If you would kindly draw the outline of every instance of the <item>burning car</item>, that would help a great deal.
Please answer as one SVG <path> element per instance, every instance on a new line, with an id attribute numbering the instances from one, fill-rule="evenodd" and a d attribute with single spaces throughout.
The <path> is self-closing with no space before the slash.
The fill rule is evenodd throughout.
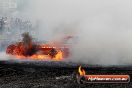
<path id="1" fill-rule="evenodd" d="M 6 54 L 8 54 L 14 56 L 19 59 L 24 59 L 39 60 L 51 60 L 60 61 L 65 59 L 63 58 L 68 58 L 69 56 L 69 46 L 65 44 L 54 44 L 40 43 L 34 42 L 32 41 L 32 37 L 28 34 L 30 33 L 23 33 L 22 36 L 23 37 L 22 41 L 18 42 L 15 43 L 8 46 L 6 50 Z M 68 39 L 70 38 L 69 36 L 66 38 L 64 39 Z"/>

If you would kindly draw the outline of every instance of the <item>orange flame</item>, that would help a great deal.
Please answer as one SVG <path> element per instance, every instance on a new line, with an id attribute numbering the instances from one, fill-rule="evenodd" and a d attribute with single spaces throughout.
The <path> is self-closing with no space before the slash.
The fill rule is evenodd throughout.
<path id="1" fill-rule="evenodd" d="M 85 70 L 80 67 L 82 66 L 79 66 L 78 71 L 81 76 L 84 76 L 86 74 Z"/>
<path id="2" fill-rule="evenodd" d="M 30 51 L 28 52 L 32 51 L 32 47 L 31 50 L 29 47 L 29 51 L 27 48 L 27 51 L 26 51 L 22 42 L 17 42 L 19 43 L 9 45 L 7 48 L 6 53 L 14 56 L 19 59 L 24 59 L 39 60 L 47 60 L 56 61 L 60 61 L 64 60 L 64 56 L 65 56 L 67 52 L 66 49 L 61 50 L 61 48 L 54 46 L 46 44 L 37 45 L 33 48 L 37 49 L 37 52 L 36 52 L 31 55 L 25 55 L 25 52 Z M 52 51 L 50 50 L 55 49 Z"/>
<path id="3" fill-rule="evenodd" d="M 35 54 L 31 56 L 26 56 L 28 57 L 21 55 L 16 55 L 15 54 L 16 58 L 22 59 L 29 58 L 27 59 L 38 60 L 46 60 L 59 61 L 63 60 L 63 56 L 62 58 L 63 54 L 61 51 L 59 51 L 54 58 L 52 58 L 48 55 L 41 55 Z"/>
<path id="4" fill-rule="evenodd" d="M 54 59 L 58 61 L 63 59 L 63 55 L 62 51 L 58 51 L 58 53 L 56 54 Z"/>

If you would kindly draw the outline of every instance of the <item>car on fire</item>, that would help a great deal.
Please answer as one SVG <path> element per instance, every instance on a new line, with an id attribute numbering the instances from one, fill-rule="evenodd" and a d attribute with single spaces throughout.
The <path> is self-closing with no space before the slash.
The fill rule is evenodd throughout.
<path id="1" fill-rule="evenodd" d="M 22 34 L 23 38 L 22 41 L 14 43 L 15 44 L 11 44 L 7 47 L 6 51 L 6 55 L 7 54 L 14 56 L 19 59 L 25 59 L 40 60 L 54 60 L 59 61 L 65 59 L 63 58 L 68 58 L 70 54 L 69 51 L 70 51 L 69 49 L 69 45 L 67 44 L 53 44 L 43 43 L 33 42 L 31 36 L 30 37 L 29 33 L 26 33 Z M 68 36 L 67 39 L 72 38 Z"/>

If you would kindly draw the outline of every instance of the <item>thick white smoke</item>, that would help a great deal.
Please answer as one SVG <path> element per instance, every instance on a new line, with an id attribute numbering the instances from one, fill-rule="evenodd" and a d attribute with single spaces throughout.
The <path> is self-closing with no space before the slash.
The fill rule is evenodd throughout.
<path id="1" fill-rule="evenodd" d="M 9 60 L 11 58 L 4 52 L 0 52 L 0 60 Z"/>
<path id="2" fill-rule="evenodd" d="M 19 14 L 27 14 L 23 16 L 28 17 L 33 20 L 37 20 L 37 22 L 39 25 L 39 29 L 36 29 L 36 36 L 34 36 L 40 39 L 52 40 L 57 37 L 60 37 L 64 35 L 70 35 L 77 36 L 78 38 L 77 43 L 73 45 L 72 50 L 71 48 L 72 55 L 70 59 L 70 60 L 80 62 L 78 61 L 85 62 L 91 64 L 116 65 L 114 64 L 131 64 L 132 62 L 132 10 L 131 12 L 132 4 L 131 6 L 132 2 L 131 0 L 123 1 L 125 0 L 28 0 L 29 5 L 23 8 L 25 8 L 23 12 L 19 12 Z"/>

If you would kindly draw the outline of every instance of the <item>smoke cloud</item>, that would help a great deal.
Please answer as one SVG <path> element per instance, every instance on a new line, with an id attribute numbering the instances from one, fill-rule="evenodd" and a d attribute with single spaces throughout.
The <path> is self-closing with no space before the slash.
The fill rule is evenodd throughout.
<path id="1" fill-rule="evenodd" d="M 9 60 L 11 58 L 4 52 L 0 52 L 0 60 Z"/>
<path id="2" fill-rule="evenodd" d="M 28 5 L 22 8 L 26 8 L 22 11 L 17 12 L 17 16 L 19 16 L 31 19 L 33 21 L 37 21 L 39 28 L 35 30 L 35 36 L 39 39 L 53 41 L 51 40 L 62 37 L 66 35 L 72 35 L 76 37 L 77 37 L 77 43 L 71 45 L 71 57 L 68 59 L 77 62 L 84 62 L 90 64 L 98 64 L 109 65 L 132 64 L 132 14 L 131 7 L 132 1 L 130 0 L 125 1 L 123 0 L 28 0 Z"/>

